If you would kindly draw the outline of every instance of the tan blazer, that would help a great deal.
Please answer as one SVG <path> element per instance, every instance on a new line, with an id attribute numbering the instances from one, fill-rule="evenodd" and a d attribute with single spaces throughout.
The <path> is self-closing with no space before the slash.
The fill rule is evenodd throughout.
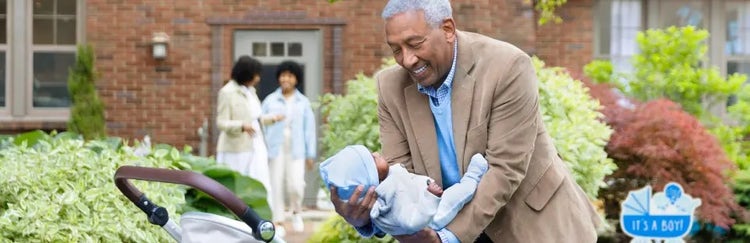
<path id="1" fill-rule="evenodd" d="M 253 151 L 253 143 L 250 135 L 242 131 L 242 123 L 251 123 L 253 120 L 249 107 L 249 103 L 251 98 L 247 96 L 236 82 L 229 80 L 220 90 L 218 95 L 217 116 L 216 120 L 218 129 L 221 131 L 217 143 L 217 152 L 246 152 Z"/>
<path id="2" fill-rule="evenodd" d="M 458 32 L 458 57 L 455 76 L 452 85 L 452 116 L 454 137 L 460 172 L 464 173 L 473 154 L 480 153 L 485 155 L 490 165 L 488 172 L 481 180 L 473 200 L 465 206 L 447 228 L 463 242 L 473 242 L 483 230 L 495 242 L 596 242 L 599 219 L 583 191 L 575 182 L 566 166 L 557 154 L 550 137 L 545 130 L 538 108 L 538 87 L 534 69 L 527 54 L 507 43 L 469 32 Z M 416 85 L 401 66 L 394 66 L 376 74 L 379 99 L 379 119 L 383 154 L 390 163 L 401 163 L 414 173 L 430 176 L 442 185 L 441 173 L 435 127 L 427 96 L 418 92 Z"/>

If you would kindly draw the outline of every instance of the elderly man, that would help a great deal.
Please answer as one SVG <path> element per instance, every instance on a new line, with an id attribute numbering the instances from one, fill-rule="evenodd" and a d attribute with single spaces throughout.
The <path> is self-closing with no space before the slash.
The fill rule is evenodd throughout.
<path id="1" fill-rule="evenodd" d="M 472 155 L 479 153 L 484 154 L 489 164 L 489 169 L 478 186 L 475 197 L 464 207 L 447 227 L 437 231 L 426 228 L 412 235 L 394 236 L 401 242 L 595 242 L 599 218 L 588 200 L 557 153 L 543 124 L 538 108 L 538 92 L 536 76 L 528 55 L 510 44 L 481 35 L 457 30 L 448 0 L 390 0 L 381 14 L 385 22 L 386 39 L 399 65 L 385 70 L 376 75 L 379 99 L 379 117 L 383 155 L 389 163 L 400 163 L 413 173 L 430 176 L 446 189 L 456 183 L 465 171 Z M 374 201 L 374 189 L 360 187 L 350 199 L 355 199 L 367 190 L 363 200 L 341 201 L 334 190 L 331 197 L 337 211 L 364 236 L 376 234 L 380 231 L 372 224 L 368 214 Z"/>

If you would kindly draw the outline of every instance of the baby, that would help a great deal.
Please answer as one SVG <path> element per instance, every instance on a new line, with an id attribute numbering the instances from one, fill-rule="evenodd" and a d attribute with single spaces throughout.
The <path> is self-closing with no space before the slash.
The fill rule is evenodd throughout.
<path id="1" fill-rule="evenodd" d="M 436 230 L 444 228 L 456 215 L 464 205 L 472 199 L 480 179 L 488 169 L 487 161 L 480 153 L 473 156 L 465 174 L 459 182 L 444 190 L 429 177 L 410 173 L 400 164 L 390 165 L 377 153 L 372 153 L 365 147 L 361 145 L 354 145 L 346 147 L 319 165 L 321 177 L 328 187 L 335 187 L 340 198 L 349 199 L 357 186 L 362 184 L 366 188 L 376 186 L 377 199 L 370 214 L 374 226 L 381 231 L 393 235 L 413 234 L 427 226 Z M 363 198 L 363 193 L 359 200 Z"/>

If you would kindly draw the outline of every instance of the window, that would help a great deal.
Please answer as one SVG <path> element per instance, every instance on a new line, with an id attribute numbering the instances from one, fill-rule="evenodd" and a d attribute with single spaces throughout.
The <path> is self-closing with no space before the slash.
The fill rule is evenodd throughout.
<path id="1" fill-rule="evenodd" d="M 268 57 L 266 56 L 275 57 L 301 57 L 303 53 L 302 43 L 298 42 L 252 42 L 252 56 L 257 57 Z M 270 48 L 270 52 L 268 51 Z"/>
<path id="2" fill-rule="evenodd" d="M 67 107 L 71 104 L 67 88 L 67 79 L 69 67 L 74 66 L 76 45 L 76 0 L 34 0 L 33 9 L 33 20 L 32 24 L 33 30 L 33 53 L 32 57 L 33 89 L 33 107 Z"/>
<path id="3" fill-rule="evenodd" d="M 642 29 L 642 4 L 640 0 L 607 0 L 597 2 L 596 10 L 599 14 L 596 29 L 598 44 L 597 42 L 596 49 L 595 58 L 611 60 L 616 70 L 623 72 L 627 72 L 632 70 L 632 66 L 630 60 L 637 52 L 636 33 Z"/>
<path id="4" fill-rule="evenodd" d="M 0 117 L 9 117 L 15 119 L 53 121 L 67 121 L 70 103 L 67 85 L 68 71 L 75 61 L 76 46 L 82 38 L 83 21 L 82 20 L 82 4 L 85 0 L 0 0 L 0 69 L 0 113 Z M 9 63 L 13 64 L 11 69 L 7 68 Z"/>
<path id="5" fill-rule="evenodd" d="M 7 88 L 6 75 L 7 65 L 6 58 L 8 38 L 7 37 L 8 15 L 7 0 L 0 0 L 0 111 L 6 107 Z"/>
<path id="6" fill-rule="evenodd" d="M 709 15 L 708 8 L 709 2 L 702 0 L 662 0 L 654 2 L 658 15 L 653 17 L 656 17 L 657 21 L 656 28 L 662 28 L 670 26 L 695 26 L 700 29 L 706 29 L 709 23 Z"/>
<path id="7" fill-rule="evenodd" d="M 726 3 L 724 10 L 725 19 L 724 24 L 726 31 L 724 46 L 724 53 L 726 60 L 726 70 L 727 74 L 739 73 L 750 74 L 750 1 L 731 1 Z"/>

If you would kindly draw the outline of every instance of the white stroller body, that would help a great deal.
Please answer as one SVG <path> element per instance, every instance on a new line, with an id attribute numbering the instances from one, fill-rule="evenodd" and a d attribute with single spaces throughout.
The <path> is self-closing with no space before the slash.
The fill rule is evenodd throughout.
<path id="1" fill-rule="evenodd" d="M 263 242 L 254 239 L 251 228 L 243 222 L 213 214 L 198 212 L 189 212 L 182 215 L 180 219 L 180 225 L 182 230 L 180 242 L 185 243 L 212 242 L 232 243 L 251 242 Z M 283 243 L 284 242 L 280 237 L 275 237 L 271 242 Z"/>

